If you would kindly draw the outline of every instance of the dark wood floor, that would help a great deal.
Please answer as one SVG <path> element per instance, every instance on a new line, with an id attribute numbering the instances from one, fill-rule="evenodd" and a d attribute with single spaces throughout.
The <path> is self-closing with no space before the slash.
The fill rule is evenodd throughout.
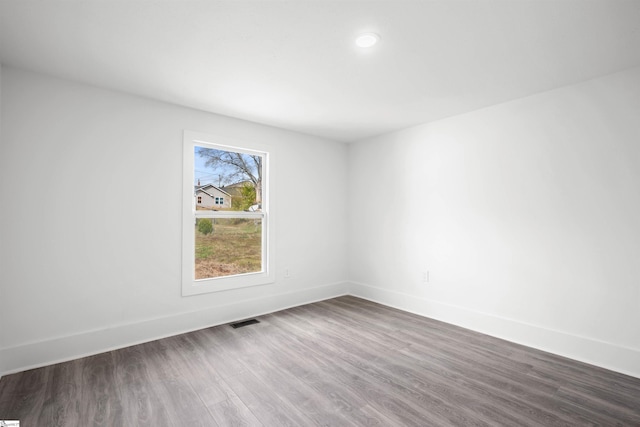
<path id="1" fill-rule="evenodd" d="M 351 297 L 343 297 L 259 317 L 261 323 L 238 329 L 220 326 L 64 363 L 3 377 L 0 381 L 0 419 L 21 419 L 21 426 L 293 426 L 322 425 L 438 426 L 459 425 L 513 426 L 640 425 L 640 380 Z"/>

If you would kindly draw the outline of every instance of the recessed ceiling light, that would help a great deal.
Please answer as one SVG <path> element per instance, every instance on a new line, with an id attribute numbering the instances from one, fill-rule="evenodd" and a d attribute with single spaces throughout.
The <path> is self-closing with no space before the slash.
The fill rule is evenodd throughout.
<path id="1" fill-rule="evenodd" d="M 380 40 L 380 36 L 378 34 L 372 33 L 366 33 L 359 35 L 356 39 L 356 45 L 363 48 L 368 48 L 374 46 Z"/>

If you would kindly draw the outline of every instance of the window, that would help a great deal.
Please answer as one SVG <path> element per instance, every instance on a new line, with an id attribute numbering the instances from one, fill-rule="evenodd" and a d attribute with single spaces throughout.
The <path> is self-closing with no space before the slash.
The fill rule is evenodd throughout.
<path id="1" fill-rule="evenodd" d="M 269 208 L 270 196 L 268 182 L 268 154 L 264 147 L 254 143 L 233 141 L 228 138 L 185 131 L 184 135 L 183 210 L 183 256 L 182 292 L 184 296 L 264 284 L 273 282 L 273 243 L 269 233 L 270 225 Z M 203 203 L 203 196 L 196 196 L 195 189 L 206 192 L 212 196 Z M 216 196 L 212 193 L 222 193 L 227 196 Z"/>

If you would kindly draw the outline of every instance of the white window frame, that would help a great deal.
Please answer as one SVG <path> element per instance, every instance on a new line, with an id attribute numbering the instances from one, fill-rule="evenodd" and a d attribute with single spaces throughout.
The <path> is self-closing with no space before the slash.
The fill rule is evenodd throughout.
<path id="1" fill-rule="evenodd" d="M 182 295 L 187 296 L 242 288 L 267 284 L 275 282 L 273 230 L 269 207 L 272 200 L 269 182 L 269 170 L 270 162 L 268 148 L 260 144 L 249 141 L 238 141 L 229 137 L 213 135 L 185 130 L 183 141 L 183 197 L 182 266 Z M 230 211 L 197 211 L 194 195 L 194 171 L 195 159 L 194 150 L 196 146 L 208 147 L 248 154 L 257 154 L 263 156 L 262 187 L 262 210 L 258 212 Z M 194 225 L 197 218 L 250 218 L 262 220 L 262 271 L 258 272 L 195 280 L 195 240 Z"/>

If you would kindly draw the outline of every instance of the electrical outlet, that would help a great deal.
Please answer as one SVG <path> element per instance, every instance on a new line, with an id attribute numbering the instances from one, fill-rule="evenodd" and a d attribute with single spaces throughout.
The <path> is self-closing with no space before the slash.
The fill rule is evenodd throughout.
<path id="1" fill-rule="evenodd" d="M 284 278 L 287 279 L 291 278 L 291 270 L 288 268 L 286 268 L 284 272 Z"/>
<path id="2" fill-rule="evenodd" d="M 428 283 L 430 280 L 430 275 L 429 270 L 427 270 L 423 272 L 423 277 L 422 279 L 423 283 Z"/>

